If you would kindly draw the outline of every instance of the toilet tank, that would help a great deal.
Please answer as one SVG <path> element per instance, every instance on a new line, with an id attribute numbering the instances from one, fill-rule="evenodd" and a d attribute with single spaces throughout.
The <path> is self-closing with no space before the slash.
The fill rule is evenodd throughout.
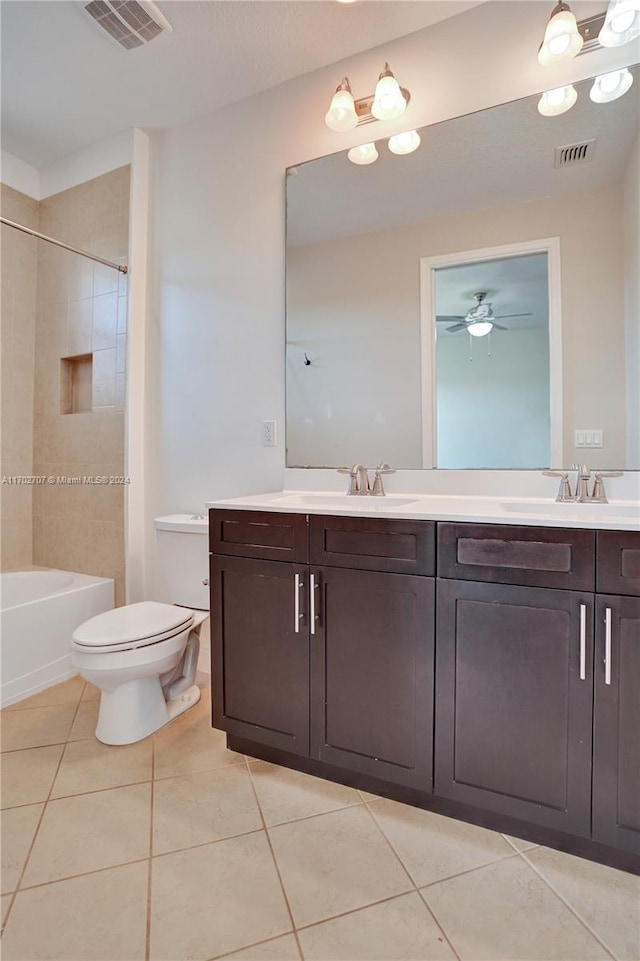
<path id="1" fill-rule="evenodd" d="M 208 525 L 207 518 L 200 515 L 174 514 L 155 519 L 155 524 L 161 572 L 164 584 L 167 602 L 195 609 L 209 610 L 209 593 L 208 584 L 209 570 Z"/>

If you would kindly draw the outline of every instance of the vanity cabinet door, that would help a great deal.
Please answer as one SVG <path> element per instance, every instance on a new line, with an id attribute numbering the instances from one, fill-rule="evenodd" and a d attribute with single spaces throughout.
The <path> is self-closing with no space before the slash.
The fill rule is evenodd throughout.
<path id="1" fill-rule="evenodd" d="M 312 638 L 312 756 L 333 765 L 393 783 L 431 791 L 432 766 L 434 623 L 434 579 L 424 577 L 324 567 L 312 569 L 315 616 Z"/>
<path id="2" fill-rule="evenodd" d="M 593 839 L 640 855 L 640 597 L 598 596 L 596 600 L 596 631 L 594 729 L 593 800 Z"/>
<path id="3" fill-rule="evenodd" d="M 234 735 L 300 755 L 309 756 L 309 635 L 305 601 L 308 589 L 308 566 L 227 556 L 211 555 L 211 623 L 213 710 L 213 726 Z"/>
<path id="4" fill-rule="evenodd" d="M 438 580 L 437 599 L 435 794 L 568 833 L 590 836 L 590 804 L 593 674 L 593 594 L 448 580 Z"/>

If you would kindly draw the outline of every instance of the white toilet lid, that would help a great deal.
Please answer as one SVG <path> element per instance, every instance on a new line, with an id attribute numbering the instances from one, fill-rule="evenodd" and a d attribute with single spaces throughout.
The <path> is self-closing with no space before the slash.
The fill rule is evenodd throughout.
<path id="1" fill-rule="evenodd" d="M 113 609 L 87 620 L 73 632 L 74 644 L 89 648 L 112 648 L 117 645 L 120 650 L 127 646 L 140 646 L 139 642 L 150 644 L 172 636 L 189 626 L 193 620 L 193 612 L 188 609 L 156 602 L 146 601 Z"/>

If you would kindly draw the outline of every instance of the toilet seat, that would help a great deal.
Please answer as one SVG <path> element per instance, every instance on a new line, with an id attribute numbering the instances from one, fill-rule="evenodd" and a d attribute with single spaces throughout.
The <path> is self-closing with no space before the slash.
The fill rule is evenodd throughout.
<path id="1" fill-rule="evenodd" d="M 194 617 L 193 611 L 188 609 L 156 602 L 141 602 L 110 610 L 93 617 L 78 627 L 72 636 L 72 646 L 77 650 L 89 653 L 113 652 L 138 649 L 168 640 L 182 633 L 193 625 Z"/>

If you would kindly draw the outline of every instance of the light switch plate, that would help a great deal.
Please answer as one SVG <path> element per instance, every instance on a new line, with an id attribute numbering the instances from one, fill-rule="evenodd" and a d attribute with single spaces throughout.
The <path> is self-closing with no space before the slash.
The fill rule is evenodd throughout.
<path id="1" fill-rule="evenodd" d="M 603 429 L 585 428 L 574 430 L 574 444 L 575 448 L 603 448 Z"/>

